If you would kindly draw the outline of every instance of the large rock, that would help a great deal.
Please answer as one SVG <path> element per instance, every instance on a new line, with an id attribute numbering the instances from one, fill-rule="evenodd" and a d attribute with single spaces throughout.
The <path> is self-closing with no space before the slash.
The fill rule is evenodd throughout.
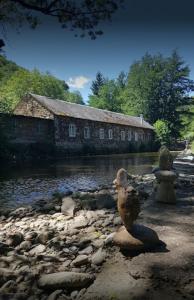
<path id="1" fill-rule="evenodd" d="M 113 195 L 111 194 L 110 190 L 106 189 L 104 189 L 94 193 L 90 192 L 89 192 L 82 194 L 75 195 L 75 197 L 79 199 L 81 204 L 82 208 L 90 210 L 102 209 L 105 208 L 110 209 L 115 207 L 116 206 L 116 202 Z"/>
<path id="2" fill-rule="evenodd" d="M 79 266 L 84 265 L 88 263 L 88 256 L 86 255 L 78 255 L 75 260 L 73 260 L 72 264 L 75 266 Z"/>
<path id="3" fill-rule="evenodd" d="M 37 242 L 38 242 L 45 245 L 48 241 L 50 239 L 53 237 L 54 233 L 50 231 L 44 231 L 40 233 L 37 237 Z"/>
<path id="4" fill-rule="evenodd" d="M 120 247 L 121 249 L 126 250 L 138 251 L 141 250 L 151 249 L 157 246 L 162 244 L 156 232 L 153 230 L 149 228 L 142 225 L 134 224 L 131 233 L 129 233 L 123 225 L 113 237 L 113 243 Z"/>
<path id="5" fill-rule="evenodd" d="M 82 215 L 78 215 L 80 216 L 76 216 L 74 219 L 74 223 L 73 221 L 72 228 L 75 229 L 80 229 L 86 227 L 88 225 L 88 221 L 87 218 Z"/>
<path id="6" fill-rule="evenodd" d="M 101 249 L 103 248 L 98 249 L 98 250 L 95 254 L 94 253 L 91 260 L 92 264 L 97 265 L 101 265 L 103 263 L 106 258 L 106 252 Z"/>
<path id="7" fill-rule="evenodd" d="M 64 197 L 62 200 L 61 212 L 65 214 L 66 215 L 73 217 L 75 212 L 76 204 L 76 202 L 71 198 L 73 197 Z"/>
<path id="8" fill-rule="evenodd" d="M 0 255 L 5 254 L 8 252 L 13 250 L 14 249 L 7 244 L 2 242 L 0 242 Z"/>
<path id="9" fill-rule="evenodd" d="M 44 252 L 46 248 L 45 245 L 40 244 L 34 247 L 34 248 L 29 251 L 29 254 L 33 256 L 35 255 L 39 255 L 40 253 Z"/>
<path id="10" fill-rule="evenodd" d="M 23 234 L 19 232 L 15 232 L 14 234 L 10 234 L 6 242 L 9 246 L 16 246 L 20 244 L 23 240 L 24 239 Z"/>
<path id="11" fill-rule="evenodd" d="M 89 286 L 94 280 L 96 278 L 92 275 L 83 273 L 69 272 L 57 272 L 59 273 L 54 273 L 43 275 L 42 275 L 38 281 L 38 284 L 40 288 L 45 289 L 50 289 L 54 290 L 59 289 L 68 289 L 72 290 L 79 289 Z"/>

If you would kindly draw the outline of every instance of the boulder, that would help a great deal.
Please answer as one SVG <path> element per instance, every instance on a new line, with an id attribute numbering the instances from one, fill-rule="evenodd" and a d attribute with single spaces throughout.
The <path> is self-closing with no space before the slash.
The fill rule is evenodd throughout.
<path id="1" fill-rule="evenodd" d="M 61 295 L 63 291 L 61 290 L 57 290 L 53 292 L 52 292 L 49 296 L 47 300 L 57 300 L 59 295 Z"/>
<path id="2" fill-rule="evenodd" d="M 61 212 L 65 214 L 66 215 L 73 217 L 75 212 L 76 204 L 76 202 L 71 198 L 73 197 L 64 197 L 62 200 Z"/>
<path id="3" fill-rule="evenodd" d="M 0 242 L 0 255 L 5 254 L 8 252 L 13 250 L 14 249 L 7 244 L 2 242 Z"/>
<path id="4" fill-rule="evenodd" d="M 30 249 L 32 245 L 30 241 L 23 241 L 20 245 L 19 247 L 21 247 L 19 248 L 27 251 L 30 250 Z"/>
<path id="5" fill-rule="evenodd" d="M 101 249 L 103 248 L 98 249 L 98 250 L 95 254 L 94 253 L 91 259 L 92 264 L 97 265 L 101 265 L 104 261 L 106 257 L 106 252 Z"/>
<path id="6" fill-rule="evenodd" d="M 77 267 L 78 265 L 78 267 L 82 265 L 84 265 L 88 263 L 88 256 L 86 255 L 78 255 L 75 260 L 73 260 L 72 264 Z"/>
<path id="7" fill-rule="evenodd" d="M 121 249 L 126 250 L 130 250 L 135 251 L 152 249 L 162 243 L 159 239 L 157 233 L 153 230 L 145 226 L 137 224 L 134 224 L 130 233 L 126 230 L 124 226 L 123 226 L 117 231 L 113 237 L 113 243 L 121 248 Z"/>
<path id="8" fill-rule="evenodd" d="M 73 221 L 72 228 L 75 229 L 80 229 L 86 227 L 88 224 L 88 219 L 82 215 L 78 215 L 80 216 L 76 216 L 74 219 L 74 223 Z"/>
<path id="9" fill-rule="evenodd" d="M 104 189 L 102 190 L 94 193 L 90 192 L 80 194 L 74 196 L 79 199 L 81 204 L 82 208 L 90 210 L 102 209 L 105 208 L 110 209 L 116 207 L 116 203 L 114 197 L 108 189 Z"/>
<path id="10" fill-rule="evenodd" d="M 23 240 L 24 239 L 23 234 L 19 232 L 15 232 L 14 234 L 10 234 L 6 242 L 9 246 L 16 246 L 20 244 Z"/>
<path id="11" fill-rule="evenodd" d="M 33 256 L 36 255 L 37 255 L 45 251 L 46 247 L 44 245 L 40 244 L 34 247 L 34 248 L 29 251 L 29 254 Z"/>
<path id="12" fill-rule="evenodd" d="M 95 278 L 93 275 L 84 273 L 68 272 L 57 272 L 59 273 L 54 273 L 42 275 L 39 279 L 38 282 L 38 286 L 41 288 L 46 290 L 50 289 L 54 290 L 59 289 L 68 289 L 72 290 L 81 289 L 88 286 L 93 282 Z"/>
<path id="13" fill-rule="evenodd" d="M 44 244 L 45 245 L 48 241 L 49 240 L 53 237 L 54 233 L 50 231 L 44 231 L 42 232 L 38 235 L 36 239 L 38 243 Z"/>

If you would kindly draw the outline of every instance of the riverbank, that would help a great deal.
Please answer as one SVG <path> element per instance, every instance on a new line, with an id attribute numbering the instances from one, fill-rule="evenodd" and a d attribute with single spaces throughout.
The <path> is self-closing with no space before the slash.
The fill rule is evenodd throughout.
<path id="1" fill-rule="evenodd" d="M 157 164 L 158 157 L 158 153 L 140 153 L 136 154 L 99 156 L 93 157 L 69 158 L 59 162 L 41 163 L 37 165 L 35 164 L 27 166 L 23 165 L 19 167 L 16 166 L 11 168 L 1 166 L 0 175 L 0 207 L 7 207 L 16 208 L 22 205 L 27 205 L 37 201 L 43 198 L 47 200 L 52 199 L 52 193 L 65 193 L 68 191 L 74 192 L 83 190 L 87 191 L 110 186 L 118 169 L 122 167 L 126 169 L 131 174 L 141 174 L 151 173 L 153 166 Z"/>
<path id="2" fill-rule="evenodd" d="M 111 186 L 105 189 L 100 189 L 88 192 L 79 192 L 63 197 L 59 194 L 54 196 L 51 202 L 40 200 L 31 206 L 1 212 L 0 223 L 0 282 L 1 286 L 0 293 L 2 299 L 54 300 L 87 299 L 150 299 L 192 299 L 194 292 L 194 267 L 193 263 L 194 239 L 194 208 L 193 204 L 194 196 L 192 184 L 185 181 L 177 182 L 177 204 L 173 206 L 155 203 L 153 194 L 154 188 L 154 176 L 152 174 L 141 176 L 132 176 L 132 184 L 139 190 L 141 197 L 141 213 L 137 221 L 155 230 L 166 247 L 164 246 L 144 254 L 135 253 L 128 255 L 121 253 L 118 248 L 111 245 L 112 236 L 122 223 L 116 208 L 116 201 L 117 196 Z"/>

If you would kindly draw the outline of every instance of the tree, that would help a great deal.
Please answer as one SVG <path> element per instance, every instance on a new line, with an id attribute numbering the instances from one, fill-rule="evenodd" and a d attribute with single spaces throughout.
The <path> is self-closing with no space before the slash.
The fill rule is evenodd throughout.
<path id="1" fill-rule="evenodd" d="M 0 56 L 0 86 L 2 86 L 13 74 L 15 72 L 19 70 L 24 70 L 23 68 L 19 66 L 15 63 L 6 59 L 5 56 L 1 55 Z"/>
<path id="2" fill-rule="evenodd" d="M 118 76 L 116 80 L 117 85 L 120 89 L 124 89 L 127 83 L 127 74 L 123 71 L 121 71 Z"/>
<path id="3" fill-rule="evenodd" d="M 76 30 L 80 31 L 80 36 L 83 37 L 86 35 L 89 35 L 91 39 L 97 39 L 95 38 L 103 33 L 98 27 L 101 21 L 111 20 L 112 15 L 116 12 L 124 0 L 93 0 L 95 1 L 87 0 L 74 1 L 62 0 L 48 0 L 44 1 L 36 0 L 1 0 L 0 3 L 0 22 L 4 24 L 8 23 L 18 27 L 22 25 L 26 20 L 32 28 L 36 28 L 40 23 L 40 19 L 41 15 L 45 15 L 56 19 L 63 29 L 67 29 L 66 28 L 72 31 Z"/>
<path id="4" fill-rule="evenodd" d="M 190 104 L 188 105 L 183 106 L 180 108 L 181 120 L 183 126 L 181 132 L 181 136 L 185 139 L 189 140 L 190 142 L 194 141 L 194 99 L 192 96 L 190 99 Z"/>
<path id="5" fill-rule="evenodd" d="M 179 107 L 187 103 L 189 98 L 187 94 L 194 89 L 194 82 L 189 79 L 189 69 L 175 50 L 172 54 L 170 57 L 164 58 L 161 54 L 152 56 L 147 54 L 139 61 L 136 62 L 132 65 L 128 74 L 128 80 L 125 92 L 126 99 L 125 107 L 133 108 L 134 113 L 138 115 L 142 113 L 147 120 L 152 123 L 156 122 L 159 119 L 167 121 L 173 137 L 178 137 L 181 125 L 180 118 L 180 114 L 178 110 Z"/>
<path id="6" fill-rule="evenodd" d="M 5 84 L 0 87 L 0 112 L 10 112 L 14 109 L 16 105 L 26 93 L 31 92 L 33 93 L 51 97 L 55 99 L 60 99 L 65 100 L 64 82 L 56 78 L 49 73 L 43 74 L 38 71 L 39 70 L 34 70 L 31 72 L 25 69 L 21 69 L 13 73 L 9 80 L 7 80 Z"/>
<path id="7" fill-rule="evenodd" d="M 170 143 L 170 132 L 167 122 L 163 120 L 157 120 L 154 124 L 155 134 L 156 132 L 156 137 L 160 144 L 163 145 L 169 145 Z"/>
<path id="8" fill-rule="evenodd" d="M 99 90 L 104 84 L 105 84 L 106 80 L 102 74 L 101 72 L 97 72 L 96 77 L 97 78 L 93 81 L 92 82 L 91 88 L 93 95 L 94 95 L 98 96 Z"/>
<path id="9" fill-rule="evenodd" d="M 98 95 L 90 95 L 89 98 L 89 104 L 90 106 L 102 109 L 104 109 L 116 112 L 121 112 L 121 106 L 119 94 L 119 90 L 114 80 L 107 80 L 106 83 L 101 86 L 98 92 Z"/>
<path id="10" fill-rule="evenodd" d="M 79 91 L 71 92 L 67 91 L 66 93 L 65 91 L 65 101 L 67 101 L 73 103 L 84 105 L 85 104 L 82 97 L 81 93 Z"/>

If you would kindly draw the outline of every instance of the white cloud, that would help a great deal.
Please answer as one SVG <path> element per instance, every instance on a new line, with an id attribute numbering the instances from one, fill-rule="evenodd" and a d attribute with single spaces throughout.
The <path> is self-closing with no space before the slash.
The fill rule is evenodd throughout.
<path id="1" fill-rule="evenodd" d="M 74 77 L 70 77 L 67 82 L 67 83 L 69 86 L 69 87 L 81 89 L 85 87 L 84 86 L 91 80 L 87 77 L 83 76 L 78 76 Z"/>

